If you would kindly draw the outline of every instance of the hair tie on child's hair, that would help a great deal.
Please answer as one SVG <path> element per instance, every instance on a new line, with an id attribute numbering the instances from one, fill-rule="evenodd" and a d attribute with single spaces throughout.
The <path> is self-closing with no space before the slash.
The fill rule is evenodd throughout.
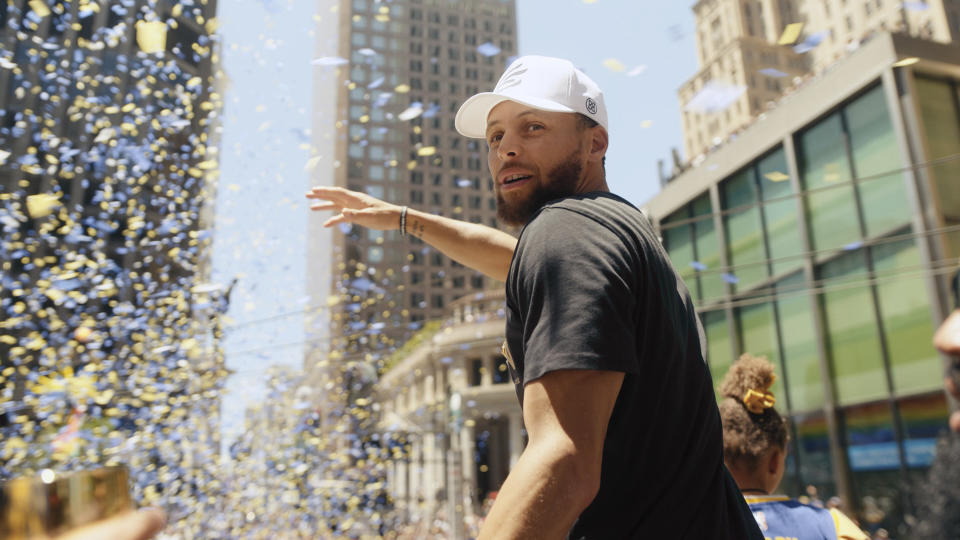
<path id="1" fill-rule="evenodd" d="M 776 401 L 775 397 L 770 391 L 761 391 L 753 389 L 749 389 L 744 396 L 742 402 L 749 412 L 756 414 L 762 414 L 765 410 L 773 407 Z"/>

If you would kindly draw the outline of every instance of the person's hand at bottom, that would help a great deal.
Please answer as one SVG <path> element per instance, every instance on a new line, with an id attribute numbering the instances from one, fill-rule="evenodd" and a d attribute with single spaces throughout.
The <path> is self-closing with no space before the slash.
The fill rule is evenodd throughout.
<path id="1" fill-rule="evenodd" d="M 152 538 L 166 526 L 166 517 L 162 510 L 154 508 L 149 508 L 124 513 L 105 520 L 84 526 L 57 537 L 57 540 L 147 540 Z"/>

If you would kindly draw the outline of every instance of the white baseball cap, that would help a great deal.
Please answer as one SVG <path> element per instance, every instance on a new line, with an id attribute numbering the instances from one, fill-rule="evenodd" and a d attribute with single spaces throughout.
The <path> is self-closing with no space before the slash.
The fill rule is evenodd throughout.
<path id="1" fill-rule="evenodd" d="M 471 97 L 460 107 L 455 120 L 456 129 L 464 136 L 474 138 L 485 138 L 488 113 L 501 102 L 509 100 L 541 110 L 555 112 L 581 113 L 607 129 L 608 121 L 602 92 L 597 84 L 567 60 L 540 56 L 524 56 L 515 60 L 504 73 L 493 92 L 480 93 Z"/>

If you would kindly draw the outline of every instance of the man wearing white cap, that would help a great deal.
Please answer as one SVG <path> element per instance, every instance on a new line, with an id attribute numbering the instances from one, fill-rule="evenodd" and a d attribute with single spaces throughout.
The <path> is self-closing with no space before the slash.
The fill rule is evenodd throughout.
<path id="1" fill-rule="evenodd" d="M 519 240 L 494 229 L 427 214 L 338 188 L 315 188 L 307 198 L 327 200 L 311 209 L 338 211 L 325 225 L 348 222 L 417 236 L 457 261 L 506 282 L 507 314 L 505 352 L 518 395 L 529 440 L 524 452 L 502 486 L 479 538 L 620 538 L 763 539 L 757 525 L 723 463 L 720 419 L 704 354 L 704 337 L 688 291 L 671 265 L 650 224 L 640 211 L 607 189 L 604 166 L 608 121 L 602 92 L 593 81 L 566 60 L 529 56 L 517 59 L 503 75 L 494 91 L 470 97 L 457 114 L 455 127 L 465 136 L 487 140 L 500 220 L 523 228 Z"/>

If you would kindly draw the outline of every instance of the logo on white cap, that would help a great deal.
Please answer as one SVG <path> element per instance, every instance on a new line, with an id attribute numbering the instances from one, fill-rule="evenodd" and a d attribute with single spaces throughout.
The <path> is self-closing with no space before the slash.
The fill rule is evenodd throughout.
<path id="1" fill-rule="evenodd" d="M 586 100 L 586 109 L 590 114 L 595 115 L 598 111 L 597 103 L 593 99 L 588 97 Z"/>

